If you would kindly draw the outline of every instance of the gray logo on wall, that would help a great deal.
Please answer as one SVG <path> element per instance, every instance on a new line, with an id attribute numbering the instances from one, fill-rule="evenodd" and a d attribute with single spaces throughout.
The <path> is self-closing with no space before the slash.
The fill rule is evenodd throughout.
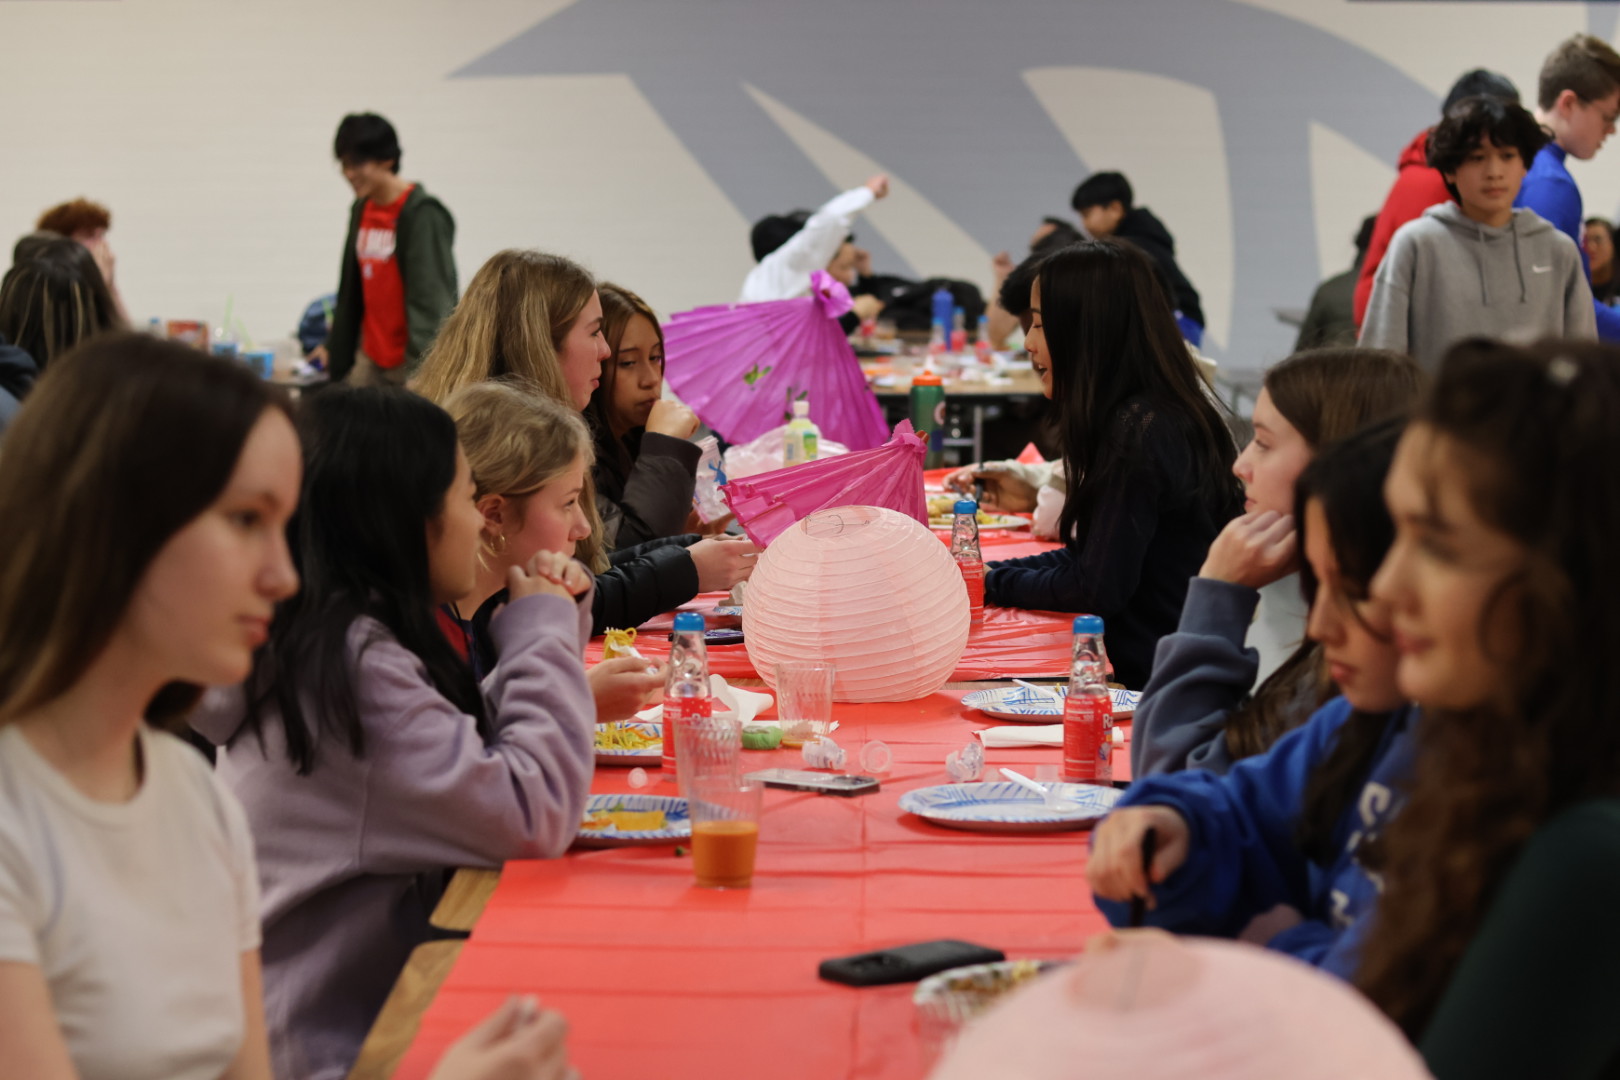
<path id="1" fill-rule="evenodd" d="M 1234 252 L 1231 339 L 1220 353 L 1232 367 L 1253 369 L 1288 352 L 1294 332 L 1278 323 L 1273 309 L 1304 307 L 1318 278 L 1308 128 L 1317 121 L 1393 167 L 1396 154 L 1439 110 L 1436 95 L 1383 59 L 1322 29 L 1231 0 L 744 0 L 579 0 L 454 73 L 455 77 L 627 73 L 669 126 L 747 219 L 821 202 L 834 192 L 822 173 L 746 91 L 751 84 L 895 171 L 987 250 L 1020 252 L 1042 215 L 1069 214 L 1068 195 L 1088 172 L 1114 165 L 1080 160 L 1023 80 L 1029 69 L 1076 66 L 1118 69 L 1172 78 L 1207 89 L 1216 99 L 1227 150 Z M 869 229 L 861 235 L 881 268 L 923 275 Z M 1613 32 L 1613 13 L 1591 16 L 1593 33 Z M 1377 210 L 1380 191 L 1355 216 Z M 1549 47 L 1565 29 L 1549 26 Z"/>

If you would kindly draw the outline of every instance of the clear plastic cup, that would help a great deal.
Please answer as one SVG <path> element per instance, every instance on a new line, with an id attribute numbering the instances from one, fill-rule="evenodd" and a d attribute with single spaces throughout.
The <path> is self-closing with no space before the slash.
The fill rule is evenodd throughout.
<path id="1" fill-rule="evenodd" d="M 732 713 L 693 720 L 678 720 L 676 747 L 676 773 L 681 796 L 689 798 L 693 782 L 713 780 L 737 782 L 741 774 L 741 729 Z"/>
<path id="2" fill-rule="evenodd" d="M 836 671 L 832 663 L 812 661 L 782 661 L 775 665 L 778 718 L 783 731 L 782 745 L 790 747 L 800 746 L 830 732 L 833 689 Z"/>
<path id="3" fill-rule="evenodd" d="M 757 783 L 742 782 L 734 778 L 708 777 L 691 780 L 689 791 L 689 809 L 692 826 L 693 863 L 695 883 L 699 887 L 721 889 L 750 887 L 752 881 L 759 833 L 763 786 Z"/>

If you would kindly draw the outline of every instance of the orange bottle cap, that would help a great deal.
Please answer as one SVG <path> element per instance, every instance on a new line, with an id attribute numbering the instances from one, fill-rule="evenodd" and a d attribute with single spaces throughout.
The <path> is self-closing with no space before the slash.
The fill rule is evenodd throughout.
<path id="1" fill-rule="evenodd" d="M 936 372 L 924 371 L 913 375 L 912 380 L 912 386 L 943 386 L 942 378 Z"/>

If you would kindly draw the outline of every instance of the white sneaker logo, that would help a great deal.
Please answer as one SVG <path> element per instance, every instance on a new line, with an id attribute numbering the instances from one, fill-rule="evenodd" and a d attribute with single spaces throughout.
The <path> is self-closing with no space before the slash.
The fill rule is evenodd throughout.
<path id="1" fill-rule="evenodd" d="M 1531 268 L 1533 272 L 1538 274 L 1550 272 L 1552 269 L 1551 265 L 1543 266 L 1532 265 Z"/>

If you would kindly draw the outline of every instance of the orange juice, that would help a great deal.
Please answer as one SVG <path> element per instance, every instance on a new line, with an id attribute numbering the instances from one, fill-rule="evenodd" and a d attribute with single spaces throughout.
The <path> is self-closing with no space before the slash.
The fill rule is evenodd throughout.
<path id="1" fill-rule="evenodd" d="M 741 820 L 696 821 L 692 828 L 694 871 L 697 885 L 712 888 L 736 888 L 749 886 L 752 879 L 759 828 L 758 822 Z"/>

